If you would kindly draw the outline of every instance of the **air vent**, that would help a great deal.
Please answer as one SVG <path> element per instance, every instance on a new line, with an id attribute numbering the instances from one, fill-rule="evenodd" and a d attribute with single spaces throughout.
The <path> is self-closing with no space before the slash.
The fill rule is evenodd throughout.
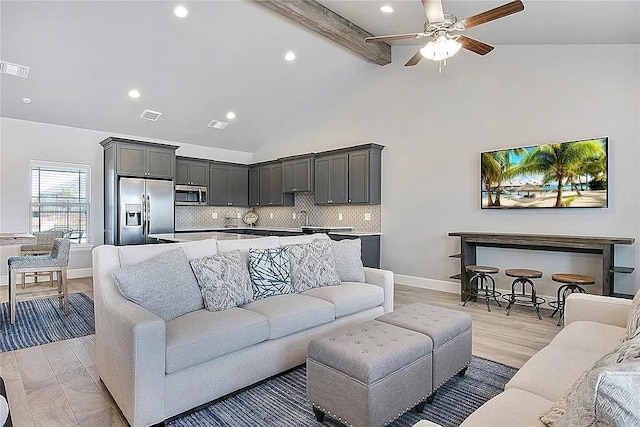
<path id="1" fill-rule="evenodd" d="M 213 128 L 221 130 L 226 128 L 227 127 L 229 123 L 221 121 L 216 120 L 212 120 L 207 126 Z"/>
<path id="2" fill-rule="evenodd" d="M 0 60 L 0 73 L 12 75 L 24 78 L 27 78 L 30 68 L 29 67 Z"/>
<path id="3" fill-rule="evenodd" d="M 162 114 L 162 113 L 155 111 L 145 109 L 140 116 L 140 118 L 141 118 L 152 121 L 157 121 L 158 119 Z"/>

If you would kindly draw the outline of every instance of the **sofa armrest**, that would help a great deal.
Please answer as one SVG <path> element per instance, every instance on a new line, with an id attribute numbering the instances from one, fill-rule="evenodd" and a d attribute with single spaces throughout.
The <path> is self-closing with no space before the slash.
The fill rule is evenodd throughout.
<path id="1" fill-rule="evenodd" d="M 393 311 L 394 303 L 394 279 L 393 272 L 386 270 L 364 267 L 365 275 L 365 279 L 366 283 L 377 285 L 382 287 L 384 291 L 384 302 L 383 306 L 385 314 Z"/>
<path id="2" fill-rule="evenodd" d="M 568 296 L 566 302 L 564 321 L 566 325 L 576 321 L 591 321 L 621 327 L 626 327 L 627 319 L 631 301 L 626 299 L 611 297 L 586 294 L 573 293 Z"/>
<path id="3" fill-rule="evenodd" d="M 117 248 L 105 246 L 94 249 L 93 254 L 95 324 L 96 334 L 96 365 L 100 376 L 125 416 L 132 426 L 147 426 L 164 421 L 165 334 L 165 323 L 162 319 L 138 305 L 124 298 L 117 287 L 111 273 L 120 266 Z"/>

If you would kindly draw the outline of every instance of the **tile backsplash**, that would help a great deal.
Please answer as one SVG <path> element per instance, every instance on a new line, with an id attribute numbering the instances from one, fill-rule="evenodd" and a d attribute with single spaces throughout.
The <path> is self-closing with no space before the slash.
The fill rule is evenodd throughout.
<path id="1" fill-rule="evenodd" d="M 359 232 L 381 232 L 381 207 L 377 205 L 353 205 L 319 206 L 315 205 L 313 193 L 296 193 L 295 198 L 295 207 L 259 207 L 254 208 L 259 217 L 256 226 L 294 228 L 300 227 L 304 223 L 300 219 L 300 211 L 304 210 L 309 214 L 309 225 L 320 226 L 350 226 Z M 204 206 L 177 206 L 175 221 L 177 231 L 196 230 L 234 226 L 243 226 L 242 220 L 237 218 L 238 212 L 241 216 L 249 209 L 245 208 L 211 207 Z M 371 220 L 365 220 L 365 214 L 369 214 Z M 213 213 L 217 213 L 217 219 L 212 218 Z M 343 220 L 338 220 L 341 213 Z M 293 220 L 293 213 L 297 215 Z"/>

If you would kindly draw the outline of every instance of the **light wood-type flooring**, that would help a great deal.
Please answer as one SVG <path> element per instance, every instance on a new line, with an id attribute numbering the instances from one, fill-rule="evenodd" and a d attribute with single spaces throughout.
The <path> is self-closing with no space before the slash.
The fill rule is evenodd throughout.
<path id="1" fill-rule="evenodd" d="M 15 427 L 30 426 L 127 426 L 124 418 L 106 389 L 99 379 L 95 365 L 95 338 L 93 335 L 0 354 L 0 376 L 5 379 L 13 422 Z M 538 320 L 531 308 L 517 307 L 508 318 L 503 310 L 492 306 L 492 313 L 487 312 L 485 303 L 470 303 L 463 307 L 457 295 L 423 289 L 397 285 L 395 295 L 395 308 L 414 302 L 426 303 L 467 312 L 473 317 L 473 354 L 519 368 L 536 352 L 547 344 L 561 328 L 555 327 L 555 321 L 548 318 L 549 312 L 543 311 L 543 320 Z M 83 292 L 93 298 L 91 278 L 69 280 L 69 292 Z M 0 301 L 7 301 L 6 286 L 0 292 Z"/>

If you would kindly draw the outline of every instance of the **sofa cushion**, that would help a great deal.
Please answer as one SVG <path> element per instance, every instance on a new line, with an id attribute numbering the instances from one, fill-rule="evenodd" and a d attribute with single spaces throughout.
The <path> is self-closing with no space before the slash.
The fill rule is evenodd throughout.
<path id="1" fill-rule="evenodd" d="M 308 329 L 313 327 L 331 322 L 335 319 L 335 308 L 333 304 L 320 299 L 298 294 L 289 294 L 270 297 L 247 304 L 243 308 L 260 314 L 269 320 L 269 339 L 274 339 Z"/>
<path id="2" fill-rule="evenodd" d="M 361 239 L 343 239 L 343 240 L 331 242 L 337 272 L 342 282 L 365 282 L 365 276 L 363 264 L 361 258 Z"/>
<path id="3" fill-rule="evenodd" d="M 139 245 L 123 246 L 118 248 L 120 263 L 121 267 L 125 267 L 143 262 L 156 256 L 179 248 L 183 249 L 186 256 L 189 260 L 201 258 L 205 256 L 215 255 L 217 251 L 216 241 L 212 239 L 205 239 L 207 240 L 179 243 Z"/>
<path id="4" fill-rule="evenodd" d="M 534 427 L 538 426 L 543 427 L 544 425 L 540 420 L 540 415 L 550 408 L 553 402 L 537 395 L 526 391 L 515 388 L 511 388 L 491 399 L 485 403 L 468 417 L 461 425 L 461 427 L 479 427 L 498 426 L 521 427 Z"/>
<path id="5" fill-rule="evenodd" d="M 551 342 L 550 345 L 555 346 L 557 345 L 569 348 L 605 354 L 610 352 L 621 343 L 626 329 L 620 327 L 589 321 L 579 321 L 571 323 L 558 333 Z"/>
<path id="6" fill-rule="evenodd" d="M 384 290 L 379 286 L 362 283 L 344 282 L 337 286 L 332 286 L 315 288 L 304 292 L 302 294 L 327 301 L 335 306 L 335 317 L 338 318 L 379 306 L 384 302 Z"/>
<path id="7" fill-rule="evenodd" d="M 294 291 L 291 285 L 290 263 L 287 251 L 284 248 L 279 247 L 275 248 L 263 249 L 249 249 L 249 267 L 253 293 L 253 299 L 255 300 L 277 295 L 293 293 Z"/>
<path id="8" fill-rule="evenodd" d="M 259 343 L 268 339 L 269 329 L 269 321 L 263 316 L 255 312 L 238 308 L 231 308 L 226 310 L 214 312 L 203 310 L 198 310 L 175 319 L 166 323 L 166 373 L 171 373 L 203 363 L 213 359 Z"/>
<path id="9" fill-rule="evenodd" d="M 312 288 L 323 286 L 336 286 L 340 284 L 340 279 L 337 272 L 331 245 L 331 241 L 318 239 L 308 244 L 303 244 L 289 245 L 284 247 L 287 251 L 289 255 L 291 264 L 291 276 L 293 289 L 297 292 L 303 292 Z"/>
<path id="10" fill-rule="evenodd" d="M 560 346 L 547 346 L 531 357 L 506 385 L 504 389 L 517 388 L 538 395 L 548 400 L 555 401 L 561 398 L 569 391 L 576 380 L 600 358 L 602 354 L 588 351 L 572 349 Z M 554 381 L 549 381 L 551 375 Z"/>
<path id="11" fill-rule="evenodd" d="M 190 264 L 200 287 L 206 309 L 210 311 L 218 311 L 239 306 L 252 301 L 253 293 L 248 269 L 239 250 L 225 252 L 191 261 Z"/>
<path id="12" fill-rule="evenodd" d="M 122 295 L 126 298 L 166 321 L 171 320 L 190 312 L 203 308 L 203 300 L 201 292 L 187 258 L 182 248 L 178 248 L 158 255 L 141 263 L 129 266 L 115 271 L 113 276 Z"/>

